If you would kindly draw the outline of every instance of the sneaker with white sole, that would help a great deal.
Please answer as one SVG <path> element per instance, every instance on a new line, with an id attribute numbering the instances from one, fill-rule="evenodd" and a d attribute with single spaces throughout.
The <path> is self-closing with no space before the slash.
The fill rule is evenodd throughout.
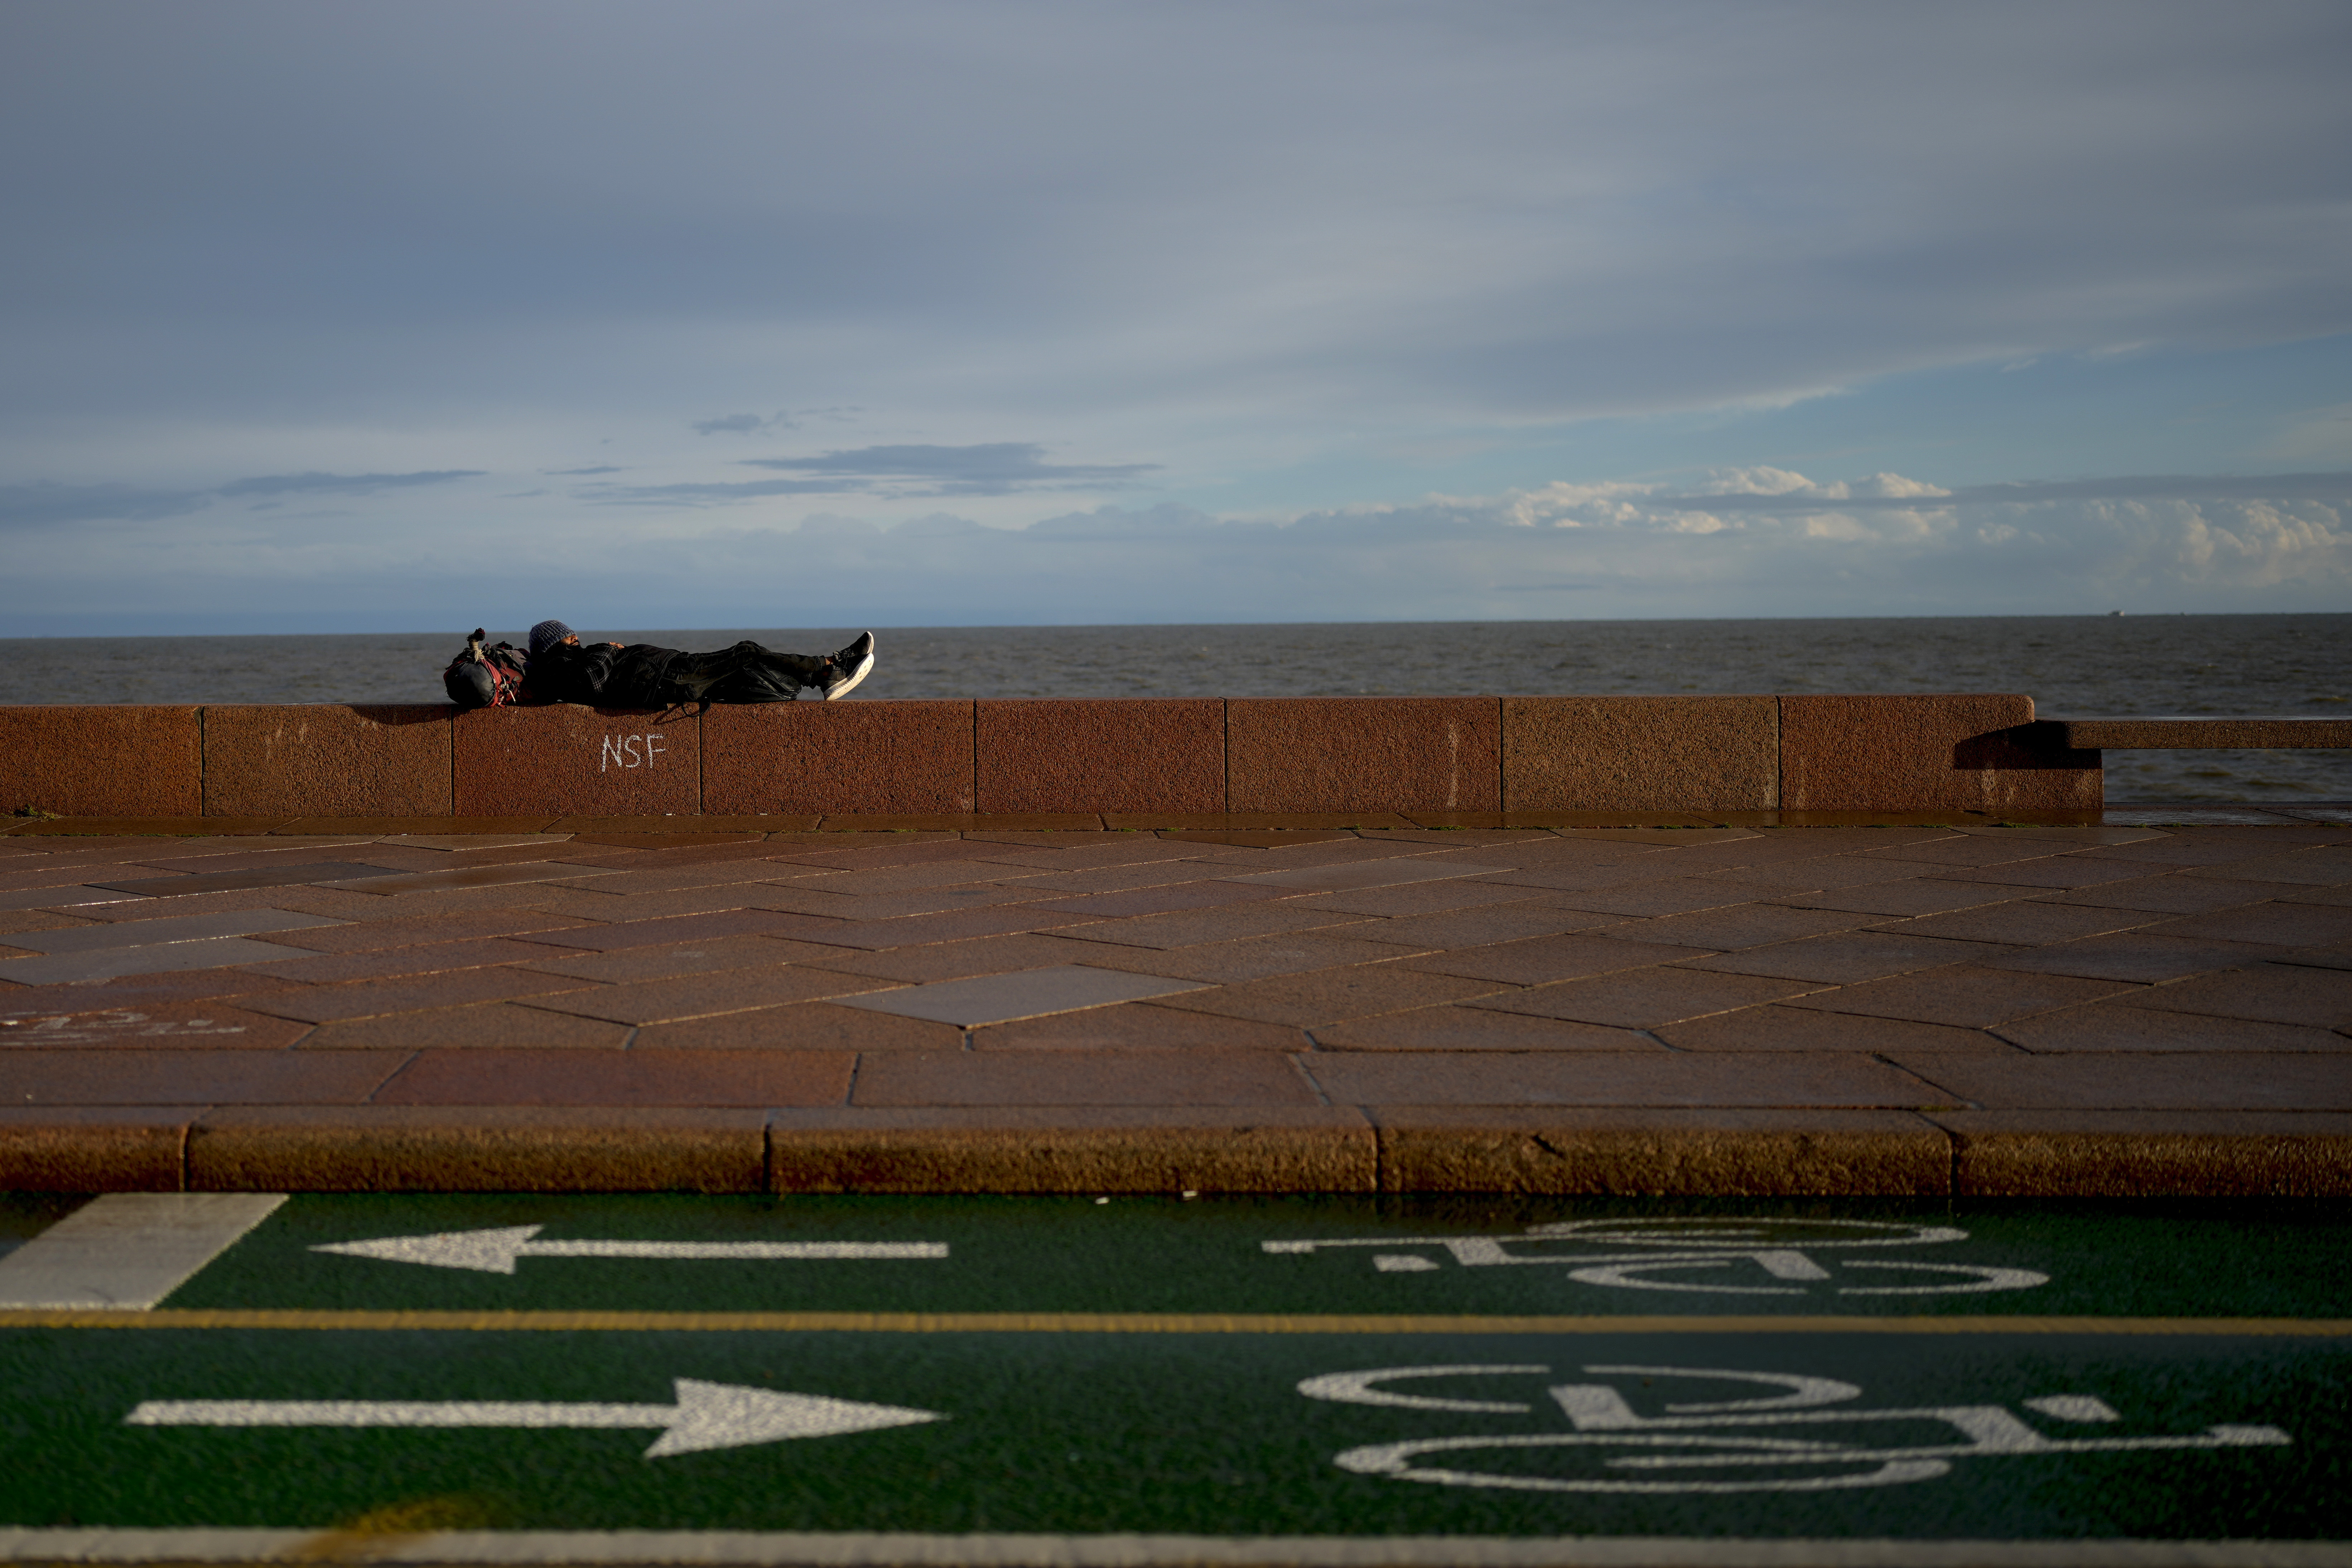
<path id="1" fill-rule="evenodd" d="M 849 645 L 830 657 L 830 665 L 816 683 L 824 700 L 830 700 L 845 696 L 864 680 L 875 666 L 875 639 L 869 631 L 862 634 Z"/>

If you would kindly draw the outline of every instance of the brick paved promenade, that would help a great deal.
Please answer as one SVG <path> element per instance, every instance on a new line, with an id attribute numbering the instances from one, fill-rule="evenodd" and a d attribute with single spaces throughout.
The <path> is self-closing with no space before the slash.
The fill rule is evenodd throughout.
<path id="1" fill-rule="evenodd" d="M 227 824 L 113 837 L 30 823 L 0 842 L 0 1188 L 1582 1191 L 1789 1194 L 2352 1193 L 2352 826 L 2222 811 L 2205 826 L 2147 826 L 2119 811 L 2095 826 L 1901 826 L 1452 830 L 1401 826 L 1349 830 L 757 832 L 740 821 L 612 822 L 580 831 L 386 832 L 420 824 Z"/>

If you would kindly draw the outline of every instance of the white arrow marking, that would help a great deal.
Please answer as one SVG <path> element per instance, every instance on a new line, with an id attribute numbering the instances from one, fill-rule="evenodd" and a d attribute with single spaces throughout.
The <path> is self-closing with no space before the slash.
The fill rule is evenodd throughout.
<path id="1" fill-rule="evenodd" d="M 647 1458 L 905 1426 L 948 1418 L 941 1413 L 682 1379 L 675 1380 L 675 1405 L 595 1403 L 210 1400 L 142 1402 L 125 1419 L 125 1424 L 143 1426 L 412 1427 L 658 1428 L 664 1433 L 645 1453 Z"/>
<path id="2" fill-rule="evenodd" d="M 804 1260 L 944 1258 L 949 1256 L 949 1244 L 935 1242 L 865 1242 L 713 1243 L 613 1240 L 534 1241 L 541 1225 L 318 1245 L 311 1250 L 443 1268 L 515 1274 L 519 1257 L 621 1258 L 670 1259 Z"/>

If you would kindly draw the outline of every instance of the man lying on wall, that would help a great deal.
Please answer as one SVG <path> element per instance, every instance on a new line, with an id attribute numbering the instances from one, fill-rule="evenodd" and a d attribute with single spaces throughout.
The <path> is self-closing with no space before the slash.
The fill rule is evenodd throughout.
<path id="1" fill-rule="evenodd" d="M 716 652 L 695 653 L 647 645 L 583 644 L 567 625 L 549 619 L 530 628 L 527 660 L 508 644 L 486 646 L 480 629 L 468 639 L 467 649 L 445 670 L 445 689 L 460 707 L 560 702 L 614 708 L 669 709 L 689 703 L 751 703 L 793 700 L 803 687 L 815 689 L 827 701 L 845 695 L 870 673 L 875 664 L 874 637 L 866 632 L 834 655 L 777 653 L 748 639 Z"/>

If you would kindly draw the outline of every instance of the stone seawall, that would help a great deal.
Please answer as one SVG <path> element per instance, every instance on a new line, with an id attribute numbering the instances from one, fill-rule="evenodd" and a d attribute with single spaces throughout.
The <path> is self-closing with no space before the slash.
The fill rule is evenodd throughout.
<path id="1" fill-rule="evenodd" d="M 1095 815 L 1147 824 L 1219 816 L 1378 812 L 1475 819 L 1502 813 L 2095 811 L 2103 805 L 2100 752 L 2065 748 L 2059 726 L 2034 726 L 2033 700 L 2017 694 L 1809 695 L 842 701 L 655 712 L 568 706 L 462 711 L 445 705 L 0 706 L 0 810 L 101 817 L 659 816 L 893 816 Z"/>

